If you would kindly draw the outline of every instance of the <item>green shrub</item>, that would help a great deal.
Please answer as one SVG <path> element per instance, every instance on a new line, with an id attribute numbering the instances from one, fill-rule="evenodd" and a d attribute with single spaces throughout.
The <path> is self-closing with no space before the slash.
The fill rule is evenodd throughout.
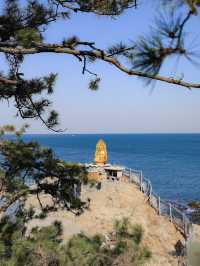
<path id="1" fill-rule="evenodd" d="M 102 266 L 125 265 L 117 263 L 123 263 L 124 259 L 129 261 L 135 265 L 141 265 L 151 257 L 151 253 L 147 247 L 141 245 L 143 230 L 139 225 L 132 226 L 127 218 L 115 222 L 115 232 L 112 232 L 109 237 L 110 241 L 101 235 L 97 235 L 90 237 L 83 234 L 79 234 L 72 237 L 66 244 L 62 244 L 62 240 L 61 238 L 63 231 L 61 222 L 56 221 L 50 226 L 42 228 L 34 227 L 29 236 L 25 236 L 25 228 L 23 222 L 19 219 L 16 224 L 13 224 L 7 220 L 0 224 L 0 235 L 1 239 L 0 244 L 0 253 L 1 259 L 0 266 Z"/>
<path id="2" fill-rule="evenodd" d="M 118 256 L 126 252 L 128 248 L 128 245 L 126 241 L 120 240 L 116 243 L 116 245 L 113 251 L 113 255 Z"/>
<path id="3" fill-rule="evenodd" d="M 132 236 L 133 240 L 137 246 L 138 245 L 141 243 L 143 237 L 143 233 L 144 233 L 141 225 L 135 224 L 137 225 L 132 226 Z"/>
<path id="4" fill-rule="evenodd" d="M 142 264 L 147 260 L 149 260 L 152 256 L 152 254 L 148 247 L 144 246 L 145 247 L 142 247 L 139 249 L 136 257 L 137 265 Z"/>
<path id="5" fill-rule="evenodd" d="M 116 219 L 114 228 L 117 236 L 120 237 L 126 237 L 128 235 L 128 231 L 129 229 L 130 223 L 128 218 L 124 218 L 121 220 L 117 220 Z"/>
<path id="6" fill-rule="evenodd" d="M 96 256 L 99 252 L 101 243 L 101 240 L 99 243 L 99 238 L 97 242 L 96 240 L 97 240 L 96 236 L 95 238 L 89 238 L 83 235 L 76 235 L 68 242 L 65 248 L 66 258 L 66 260 L 69 264 L 70 262 L 75 266 L 85 266 L 92 265 L 92 264 L 95 260 Z"/>

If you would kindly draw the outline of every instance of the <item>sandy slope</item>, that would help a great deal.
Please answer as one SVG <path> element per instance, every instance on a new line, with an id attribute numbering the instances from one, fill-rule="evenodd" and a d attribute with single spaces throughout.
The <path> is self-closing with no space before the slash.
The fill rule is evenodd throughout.
<path id="1" fill-rule="evenodd" d="M 138 189 L 135 185 L 129 183 L 121 182 L 103 181 L 102 188 L 99 192 L 94 188 L 84 187 L 82 194 L 83 199 L 89 198 L 91 199 L 90 210 L 86 211 L 80 216 L 74 216 L 71 212 L 63 211 L 62 210 L 49 214 L 49 216 L 43 220 L 35 219 L 28 224 L 28 230 L 35 226 L 43 226 L 51 224 L 54 220 L 58 220 L 63 223 L 64 231 L 64 240 L 69 239 L 74 234 L 83 231 L 88 234 L 100 233 L 105 234 L 110 231 L 112 231 L 114 220 L 124 217 L 129 217 L 131 222 L 140 224 L 143 226 L 145 233 L 143 242 L 150 247 L 153 253 L 153 257 L 150 263 L 145 264 L 151 266 L 173 266 L 178 265 L 177 259 L 173 255 L 175 243 L 180 239 L 184 244 L 184 241 L 180 233 L 178 232 L 173 224 L 169 222 L 167 218 L 158 215 L 153 208 L 149 206 L 145 197 Z M 28 206 L 33 205 L 38 208 L 38 204 L 35 198 L 32 197 L 28 199 Z M 48 197 L 42 197 L 43 202 L 49 202 Z"/>

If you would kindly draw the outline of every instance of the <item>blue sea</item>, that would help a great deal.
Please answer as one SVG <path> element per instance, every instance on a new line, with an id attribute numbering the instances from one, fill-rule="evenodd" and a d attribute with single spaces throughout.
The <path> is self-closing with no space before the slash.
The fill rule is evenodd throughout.
<path id="1" fill-rule="evenodd" d="M 142 170 L 145 177 L 149 178 L 152 182 L 154 191 L 159 194 L 162 198 L 182 203 L 186 203 L 192 200 L 200 200 L 200 134 L 76 134 L 74 135 L 64 134 L 59 135 L 55 134 L 43 135 L 35 134 L 33 135 L 25 135 L 24 138 L 26 141 L 33 140 L 37 141 L 43 145 L 52 148 L 58 157 L 65 160 L 75 162 L 92 162 L 94 157 L 95 147 L 97 142 L 100 138 L 104 139 L 107 145 L 109 156 L 109 162 L 116 164 L 123 165 L 130 168 Z"/>

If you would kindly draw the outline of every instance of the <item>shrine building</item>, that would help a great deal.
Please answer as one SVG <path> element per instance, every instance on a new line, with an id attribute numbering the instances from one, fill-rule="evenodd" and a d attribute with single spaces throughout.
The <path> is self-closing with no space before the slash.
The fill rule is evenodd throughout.
<path id="1" fill-rule="evenodd" d="M 94 163 L 89 164 L 85 164 L 88 171 L 88 179 L 91 181 L 101 182 L 104 179 L 118 180 L 118 181 L 123 178 L 123 173 L 124 167 L 119 166 L 117 165 L 113 165 L 108 163 L 108 153 L 106 144 L 104 140 L 101 139 L 97 142 L 96 147 L 94 159 Z"/>

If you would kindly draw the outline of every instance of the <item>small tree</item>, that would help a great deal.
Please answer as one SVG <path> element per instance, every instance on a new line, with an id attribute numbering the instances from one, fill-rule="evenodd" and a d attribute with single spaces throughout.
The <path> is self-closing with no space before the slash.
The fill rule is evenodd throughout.
<path id="1" fill-rule="evenodd" d="M 73 209 L 79 211 L 84 207 L 84 204 L 76 194 L 76 190 L 82 183 L 87 181 L 87 174 L 85 168 L 76 164 L 70 164 L 56 158 L 52 150 L 48 148 L 42 148 L 38 143 L 30 141 L 30 142 L 25 143 L 22 137 L 23 129 L 15 132 L 13 127 L 6 127 L 1 128 L 0 145 L 0 157 L 1 155 L 0 168 L 1 172 L 0 177 L 0 191 L 1 199 L 4 203 L 0 208 L 0 214 L 5 214 L 9 207 L 19 201 L 23 203 L 28 195 L 33 194 L 37 195 L 39 201 L 39 194 L 44 193 L 51 196 L 55 205 L 58 204 L 68 209 Z M 5 131 L 15 133 L 10 139 L 4 137 Z M 31 187 L 27 185 L 27 179 L 31 179 L 35 185 Z"/>

